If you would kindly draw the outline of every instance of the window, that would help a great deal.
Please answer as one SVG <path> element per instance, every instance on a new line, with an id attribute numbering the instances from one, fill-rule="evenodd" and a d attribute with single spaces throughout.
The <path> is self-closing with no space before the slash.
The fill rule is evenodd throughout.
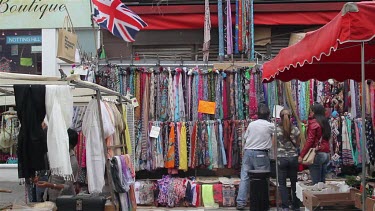
<path id="1" fill-rule="evenodd" d="M 24 73 L 25 74 L 41 74 L 42 66 L 42 43 L 41 30 L 4 30 L 0 32 L 0 72 Z"/>

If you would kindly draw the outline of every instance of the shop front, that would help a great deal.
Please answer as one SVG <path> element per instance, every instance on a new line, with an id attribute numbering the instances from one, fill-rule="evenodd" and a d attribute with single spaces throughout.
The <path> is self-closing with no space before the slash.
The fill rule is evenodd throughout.
<path id="1" fill-rule="evenodd" d="M 89 55 L 95 55 L 94 32 L 91 25 L 90 1 L 66 0 L 35 0 L 31 1 L 15 0 L 10 1 L 0 1 L 0 72 L 55 76 L 59 75 L 58 68 L 70 69 L 71 65 L 64 62 L 56 58 L 58 43 L 58 29 L 62 28 L 64 24 L 64 18 L 69 14 L 72 21 L 73 26 L 77 35 L 81 52 L 85 52 Z M 16 150 L 17 140 L 16 138 L 10 143 L 6 144 L 0 144 L 0 181 L 18 181 L 17 172 L 17 163 Z M 13 126 L 13 121 L 4 118 L 6 115 L 5 111 L 9 111 L 10 107 L 14 107 L 14 98 L 2 95 L 0 98 L 1 128 L 8 126 Z M 3 130 L 0 140 L 5 138 Z"/>

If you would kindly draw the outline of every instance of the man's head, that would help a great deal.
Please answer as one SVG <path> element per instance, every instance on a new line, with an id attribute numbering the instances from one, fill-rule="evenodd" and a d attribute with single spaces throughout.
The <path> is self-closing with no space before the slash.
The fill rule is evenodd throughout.
<path id="1" fill-rule="evenodd" d="M 267 106 L 264 104 L 259 104 L 258 107 L 258 111 L 257 116 L 258 114 L 258 119 L 262 119 L 267 120 L 269 119 L 270 111 L 268 107 L 269 106 Z"/>
<path id="2" fill-rule="evenodd" d="M 69 141 L 69 145 L 70 149 L 74 149 L 75 145 L 76 146 L 78 142 L 78 133 L 74 130 L 69 128 L 68 131 Z"/>

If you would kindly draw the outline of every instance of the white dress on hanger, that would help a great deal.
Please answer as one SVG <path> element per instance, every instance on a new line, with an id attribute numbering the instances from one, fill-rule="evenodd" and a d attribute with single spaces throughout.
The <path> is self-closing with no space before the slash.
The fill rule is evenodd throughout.
<path id="1" fill-rule="evenodd" d="M 98 104 L 96 99 L 92 99 L 89 103 L 87 107 L 86 112 L 83 118 L 82 127 L 82 131 L 86 139 L 87 146 L 86 147 L 87 176 L 88 178 L 88 188 L 90 193 L 101 193 L 105 184 L 104 176 L 105 170 L 105 165 L 106 157 L 104 153 L 103 142 L 104 141 L 101 135 L 100 121 L 99 118 Z M 102 117 L 103 123 L 104 133 L 104 137 L 107 138 L 112 135 L 115 131 L 114 126 L 111 121 L 110 115 L 103 102 L 100 102 L 101 106 Z"/>

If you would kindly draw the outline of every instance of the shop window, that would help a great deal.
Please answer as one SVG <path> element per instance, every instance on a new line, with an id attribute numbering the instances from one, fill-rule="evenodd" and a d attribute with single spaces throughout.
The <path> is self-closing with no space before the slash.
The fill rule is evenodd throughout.
<path id="1" fill-rule="evenodd" d="M 42 41 L 41 30 L 5 30 L 0 32 L 0 72 L 24 73 L 25 74 L 41 74 L 42 66 Z"/>

